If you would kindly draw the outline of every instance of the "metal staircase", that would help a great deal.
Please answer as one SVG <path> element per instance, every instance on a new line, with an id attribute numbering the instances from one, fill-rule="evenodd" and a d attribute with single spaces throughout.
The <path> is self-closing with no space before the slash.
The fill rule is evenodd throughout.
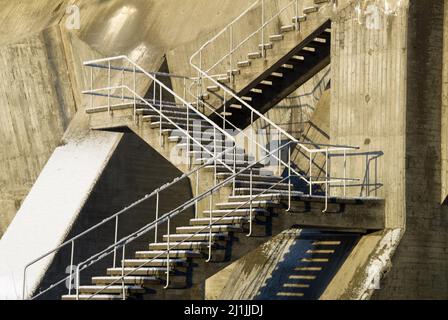
<path id="1" fill-rule="evenodd" d="M 86 111 L 92 116 L 105 114 L 114 121 L 122 119 L 131 125 L 148 128 L 153 141 L 156 135 L 160 147 L 180 154 L 181 165 L 189 169 L 182 176 L 152 192 L 112 216 L 29 263 L 24 271 L 23 297 L 44 298 L 48 292 L 68 282 L 68 293 L 61 298 L 68 300 L 148 298 L 152 296 L 167 298 L 179 297 L 178 289 L 187 292 L 183 296 L 194 298 L 200 290 L 196 286 L 234 260 L 242 256 L 271 237 L 294 224 L 294 216 L 287 214 L 297 203 L 320 202 L 325 213 L 330 202 L 363 206 L 363 199 L 344 198 L 349 182 L 359 181 L 346 176 L 346 155 L 358 147 L 308 144 L 301 142 L 262 114 L 329 63 L 330 25 L 326 19 L 300 42 L 296 43 L 269 67 L 261 70 L 256 78 L 237 91 L 228 84 L 236 82 L 237 72 L 232 62 L 228 66 L 226 59 L 234 60 L 234 55 L 251 38 L 231 47 L 230 54 L 214 63 L 214 68 L 205 69 L 202 60 L 204 50 L 259 5 L 264 14 L 264 1 L 258 1 L 191 57 L 190 63 L 199 76 L 195 78 L 146 71 L 125 56 L 115 57 L 86 62 L 85 66 L 89 68 L 91 85 L 84 93 L 90 96 L 90 106 Z M 268 27 L 285 14 L 294 25 L 280 27 L 282 33 L 300 32 L 309 15 L 315 15 L 320 6 L 331 2 L 317 0 L 300 15 L 298 1 L 294 0 L 265 21 L 263 17 L 261 25 L 253 35 L 262 33 L 261 52 L 248 54 L 250 59 L 267 58 L 267 49 L 274 46 L 271 42 L 282 41 L 283 35 L 269 36 L 270 43 L 264 41 Z M 67 248 L 71 250 L 70 266 L 74 266 L 69 275 L 58 279 L 49 287 L 30 295 L 26 283 L 26 272 L 35 264 L 54 257 L 58 252 Z M 73 261 L 76 242 L 88 233 L 95 232 L 109 224 L 115 224 L 113 241 L 84 261 Z M 120 239 L 117 230 L 128 218 L 127 213 L 136 206 L 151 199 L 156 201 L 156 218 Z M 193 197 L 185 203 L 166 212 L 159 212 L 160 195 L 185 179 L 190 180 L 194 191 Z M 105 259 L 111 259 L 111 265 L 102 275 L 92 277 L 90 285 L 80 285 L 87 280 L 83 275 L 88 268 Z M 343 177 L 332 177 L 328 159 L 334 156 L 342 158 Z M 138 239 L 149 234 L 155 239 L 147 247 L 134 251 L 127 249 Z M 303 155 L 309 163 L 308 168 L 299 168 L 291 161 L 293 153 Z M 194 209 L 194 215 L 187 225 L 173 226 L 177 218 L 188 214 L 189 209 Z M 260 139 L 255 125 L 255 119 L 261 119 L 270 133 Z M 140 83 L 152 83 L 153 92 L 149 98 L 138 93 Z M 160 77 L 169 77 L 173 81 L 177 81 L 176 92 L 164 84 Z M 212 74 L 212 70 L 222 64 L 231 71 L 227 74 Z M 215 105 L 206 102 L 210 95 L 222 94 Z M 318 167 L 314 161 L 316 154 L 325 158 L 325 164 Z M 202 178 L 212 180 L 206 188 L 201 190 Z M 251 64 L 247 63 L 236 62 L 241 69 Z M 199 65 L 193 63 L 197 56 L 201 57 Z M 337 189 L 340 197 L 333 196 L 332 191 Z"/>

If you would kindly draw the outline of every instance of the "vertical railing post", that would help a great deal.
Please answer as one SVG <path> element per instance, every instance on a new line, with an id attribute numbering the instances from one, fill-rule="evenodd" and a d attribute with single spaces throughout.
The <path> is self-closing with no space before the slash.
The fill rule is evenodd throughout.
<path id="1" fill-rule="evenodd" d="M 94 107 L 94 103 L 93 88 L 93 67 L 90 67 L 90 88 L 91 92 L 90 99 L 90 108 L 93 108 Z"/>
<path id="2" fill-rule="evenodd" d="M 312 187 L 313 183 L 312 178 L 312 154 L 310 151 L 309 156 L 309 195 L 312 196 Z"/>
<path id="3" fill-rule="evenodd" d="M 107 98 L 108 102 L 108 111 L 110 115 L 111 109 L 110 99 L 111 93 L 111 63 L 109 60 L 108 65 L 108 94 Z"/>
<path id="4" fill-rule="evenodd" d="M 153 84 L 153 103 L 155 106 L 156 102 L 156 94 L 157 90 L 156 92 L 157 80 L 157 75 L 154 75 Z"/>
<path id="5" fill-rule="evenodd" d="M 208 254 L 208 258 L 206 261 L 207 263 L 211 261 L 212 255 L 212 217 L 213 199 L 213 191 L 210 192 L 209 205 L 209 237 Z"/>
<path id="6" fill-rule="evenodd" d="M 80 275 L 80 265 L 78 265 L 76 271 L 76 277 L 75 281 L 76 285 L 76 300 L 79 300 L 79 291 Z"/>
<path id="7" fill-rule="evenodd" d="M 125 100 L 124 97 L 124 89 L 125 77 L 124 66 L 124 62 L 122 59 L 122 63 L 121 80 L 121 98 L 123 105 Z"/>
<path id="8" fill-rule="evenodd" d="M 199 170 L 197 170 L 196 173 L 196 192 L 195 197 L 197 197 L 199 194 Z M 195 204 L 195 218 L 198 218 L 198 214 L 199 210 L 198 205 L 198 201 L 196 198 Z"/>
<path id="9" fill-rule="evenodd" d="M 159 125 L 159 143 L 162 148 L 163 145 L 163 139 L 162 128 L 163 130 L 162 121 L 162 114 L 163 110 L 162 99 L 162 86 L 160 83 L 159 88 L 159 107 L 160 113 L 159 118 L 160 116 Z"/>
<path id="10" fill-rule="evenodd" d="M 231 83 L 233 83 L 233 75 L 234 77 L 232 70 L 233 72 L 233 25 L 230 25 L 229 32 L 230 33 L 229 38 L 229 43 L 230 41 L 229 48 L 229 67 L 230 72 L 229 77 Z"/>
<path id="11" fill-rule="evenodd" d="M 346 150 L 344 150 L 344 155 L 343 162 L 344 160 L 343 167 L 343 194 L 345 198 L 346 196 Z"/>
<path id="12" fill-rule="evenodd" d="M 170 281 L 170 246 L 171 248 L 170 239 L 170 223 L 171 217 L 168 217 L 167 224 L 167 248 L 166 267 L 166 284 L 163 289 L 167 289 L 169 287 Z"/>
<path id="13" fill-rule="evenodd" d="M 133 98 L 134 116 L 134 123 L 136 123 L 136 113 L 137 115 L 136 106 L 136 67 L 137 66 L 133 65 Z"/>
<path id="14" fill-rule="evenodd" d="M 291 145 L 289 145 L 288 148 L 288 209 L 285 211 L 289 212 L 291 209 L 291 194 L 292 190 L 291 181 L 291 165 L 292 167 L 291 160 Z"/>
<path id="15" fill-rule="evenodd" d="M 125 280 L 125 274 L 124 269 L 125 263 L 125 248 L 126 244 L 123 244 L 122 257 L 122 266 L 121 270 L 122 294 L 122 299 L 125 300 L 126 300 Z"/>
<path id="16" fill-rule="evenodd" d="M 158 221 L 157 221 L 159 217 L 159 192 L 157 192 L 156 195 L 156 203 L 155 218 L 156 222 L 154 230 L 155 230 L 155 243 L 158 243 Z"/>
<path id="17" fill-rule="evenodd" d="M 265 29 L 264 31 L 265 25 L 265 1 L 263 0 L 261 0 L 261 39 L 262 57 L 264 58 L 266 57 L 265 42 L 264 40 L 265 36 Z"/>
<path id="18" fill-rule="evenodd" d="M 299 7 L 298 0 L 295 0 L 295 27 L 296 31 L 299 31 Z"/>
<path id="19" fill-rule="evenodd" d="M 72 287 L 72 280 L 73 270 L 74 252 L 74 241 L 72 241 L 71 244 L 71 252 L 70 267 L 70 271 L 69 286 L 69 290 L 68 294 L 71 295 Z"/>
<path id="20" fill-rule="evenodd" d="M 116 265 L 116 259 L 117 249 L 116 245 L 118 238 L 118 214 L 115 218 L 115 225 L 114 242 L 114 247 L 113 262 L 113 266 L 115 269 Z"/>
<path id="21" fill-rule="evenodd" d="M 217 181 L 217 158 L 218 152 L 217 147 L 217 143 L 216 138 L 217 140 L 216 131 L 216 127 L 214 127 L 214 161 L 214 184 L 216 187 Z"/>
<path id="22" fill-rule="evenodd" d="M 233 160 L 233 169 L 235 175 L 236 173 L 236 154 L 237 146 L 236 141 L 234 145 Z M 235 196 L 236 192 L 235 190 L 236 186 L 236 174 L 233 179 L 233 186 L 232 195 Z"/>
<path id="23" fill-rule="evenodd" d="M 251 166 L 250 170 L 249 185 L 249 232 L 246 237 L 250 237 L 252 235 L 252 231 L 253 225 L 252 226 L 253 210 L 253 205 L 252 201 L 253 197 L 253 169 Z"/>
<path id="24" fill-rule="evenodd" d="M 328 147 L 325 152 L 325 207 L 323 211 L 323 212 L 327 212 L 328 208 L 328 198 L 329 178 L 330 178 L 328 170 L 329 154 Z"/>

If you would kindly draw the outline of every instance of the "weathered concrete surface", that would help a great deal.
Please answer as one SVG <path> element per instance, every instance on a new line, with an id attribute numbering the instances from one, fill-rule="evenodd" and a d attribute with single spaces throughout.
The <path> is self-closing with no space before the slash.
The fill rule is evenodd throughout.
<path id="1" fill-rule="evenodd" d="M 369 188 L 356 183 L 348 190 L 350 195 L 366 195 L 386 198 L 386 228 L 404 228 L 405 214 L 405 145 L 406 123 L 405 119 L 406 97 L 406 84 L 407 46 L 407 1 L 403 1 L 403 6 L 397 16 L 381 15 L 379 29 L 367 28 L 365 24 L 358 24 L 353 4 L 338 12 L 333 22 L 332 61 L 331 76 L 332 82 L 330 120 L 330 135 L 332 143 L 362 147 L 360 152 L 349 153 L 347 177 L 362 178 L 363 185 L 370 180 Z M 341 161 L 332 163 L 335 176 L 343 177 Z M 365 170 L 367 163 L 369 170 Z"/>
<path id="2" fill-rule="evenodd" d="M 392 268 L 381 284 L 381 289 L 372 297 L 380 299 L 448 299 L 448 239 L 446 231 L 448 227 L 448 208 L 444 205 L 440 205 L 441 175 L 441 144 L 442 90 L 443 24 L 445 8 L 443 1 L 411 1 L 409 17 L 407 78 L 406 133 L 406 164 L 405 179 L 406 197 L 404 202 L 406 215 L 406 230 L 402 240 L 392 260 Z"/>
<path id="3" fill-rule="evenodd" d="M 196 40 L 199 35 L 221 27 L 249 5 L 250 1 L 220 1 L 218 11 L 215 2 L 203 0 L 192 3 L 180 0 L 166 2 L 137 0 L 95 1 L 12 1 L 2 0 L 0 14 L 2 25 L 0 36 L 1 67 L 0 78 L 5 94 L 0 97 L 1 111 L 0 141 L 2 145 L 0 152 L 0 202 L 2 209 L 0 213 L 0 236 L 6 228 L 61 138 L 76 110 L 84 110 L 80 91 L 87 87 L 88 76 L 82 65 L 83 60 L 118 54 L 125 54 L 148 70 L 157 70 L 162 62 L 165 52 L 183 43 Z M 65 28 L 66 19 L 65 10 L 71 4 L 77 4 L 81 10 L 81 30 L 69 30 Z M 141 82 L 141 91 L 149 85 Z M 189 58 L 181 56 L 183 62 Z M 195 14 L 199 10 L 205 14 Z"/>
<path id="4" fill-rule="evenodd" d="M 8 229 L 0 242 L 0 297 L 4 299 L 22 299 L 22 285 L 24 268 L 27 263 L 59 245 L 70 230 L 114 151 L 121 138 L 121 133 L 91 132 L 80 120 L 75 127 L 75 131 L 66 136 L 65 144 L 56 149 L 42 171 Z M 31 294 L 38 284 L 48 267 L 53 256 L 51 255 L 32 267 L 27 274 L 27 295 Z"/>
<path id="5" fill-rule="evenodd" d="M 363 236 L 349 255 L 320 298 L 322 300 L 352 300 L 369 299 L 378 287 L 383 273 L 388 271 L 392 266 L 391 259 L 403 233 L 401 229 L 395 229 L 393 230 L 385 230 Z"/>
<path id="6" fill-rule="evenodd" d="M 13 43 L 0 48 L 0 89 L 3 94 L 0 97 L 0 139 L 2 146 L 0 150 L 0 203 L 2 204 L 0 224 L 0 237 L 5 230 L 26 195 L 67 128 L 76 110 L 72 90 L 66 70 L 63 45 L 58 40 L 60 36 L 59 27 L 54 27 L 45 32 L 26 38 L 19 42 Z"/>

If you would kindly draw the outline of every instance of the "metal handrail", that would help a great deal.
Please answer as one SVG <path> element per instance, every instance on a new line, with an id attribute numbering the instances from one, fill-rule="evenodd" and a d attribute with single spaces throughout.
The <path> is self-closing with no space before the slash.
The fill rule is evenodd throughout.
<path id="1" fill-rule="evenodd" d="M 131 234 L 116 242 L 105 249 L 93 255 L 83 262 L 77 265 L 79 266 L 85 264 L 99 257 L 101 260 L 106 252 L 110 251 L 109 254 L 113 252 L 111 250 L 120 246 L 121 242 L 129 239 L 136 235 L 140 236 L 153 229 L 161 223 L 165 222 L 167 217 L 173 215 L 173 217 L 205 198 L 209 193 L 217 190 L 221 187 L 229 183 L 234 177 L 251 168 L 262 161 L 262 160 L 252 163 L 249 167 L 241 169 L 238 173 L 232 173 L 232 176 L 214 186 L 210 189 L 195 197 L 167 213 L 163 215 Z M 32 262 L 28 264 L 28 266 L 46 257 L 52 253 L 71 243 L 80 237 L 72 239 L 52 250 L 47 254 L 43 255 Z M 35 298 L 45 293 L 57 285 L 53 285 L 32 298 Z M 57 283 L 62 283 L 73 276 L 69 275 Z M 95 229 L 97 227 L 85 231 L 83 235 Z M 141 199 L 139 203 L 140 203 L 148 199 Z M 272 153 L 278 152 L 278 150 L 274 150 Z M 271 155 L 266 155 L 264 159 L 268 157 Z M 204 168 L 207 164 L 203 164 Z M 281 147 L 282 148 L 286 147 L 286 145 Z M 116 216 L 120 213 L 118 213 L 113 216 Z"/>
<path id="2" fill-rule="evenodd" d="M 167 243 L 167 249 L 137 267 L 133 270 L 125 274 L 110 283 L 91 295 L 89 299 L 102 292 L 111 286 L 121 281 L 127 276 L 131 275 L 151 262 L 167 253 L 169 258 L 169 252 L 197 235 L 208 229 L 211 234 L 212 227 L 226 217 L 256 200 L 263 195 L 272 190 L 277 186 L 289 179 L 289 185 L 291 185 L 291 179 L 294 175 L 290 174 L 260 193 L 255 195 L 251 192 L 248 200 L 231 211 L 218 218 L 213 221 L 210 207 L 210 223 L 173 246 L 171 246 L 169 240 Z M 179 207 L 165 214 L 157 220 L 140 229 L 132 234 L 125 237 L 115 244 L 116 247 L 124 247 L 131 242 L 155 228 L 155 224 L 168 222 L 178 214 L 192 206 L 187 204 Z M 241 170 L 227 178 L 209 190 L 200 195 L 201 200 L 209 196 L 211 197 L 214 193 L 222 187 L 230 183 L 235 177 L 249 170 L 252 177 L 253 167 L 257 164 L 262 162 L 267 158 L 273 155 L 284 148 L 288 148 L 290 153 L 293 142 L 289 142 L 268 154 L 262 159 Z M 112 253 L 115 248 L 109 247 L 109 248 L 77 265 L 77 279 L 79 279 L 79 272 L 87 268 Z M 252 232 L 252 213 L 250 209 L 249 223 L 250 224 L 248 237 Z M 211 236 L 209 233 L 209 256 L 207 262 L 211 260 Z M 289 189 L 288 197 L 289 209 L 291 206 L 291 189 Z M 320 183 L 340 183 L 343 179 L 323 182 Z M 167 258 L 167 273 L 168 275 L 170 266 Z M 169 286 L 169 277 L 166 288 Z M 92 261 L 89 265 L 86 264 Z M 110 252 L 106 253 L 108 249 Z M 85 265 L 83 269 L 80 268 Z M 252 185 L 249 187 L 252 189 Z M 97 257 L 98 259 L 94 261 Z"/>
<path id="3" fill-rule="evenodd" d="M 169 93 L 178 99 L 190 110 L 201 117 L 205 121 L 215 128 L 222 134 L 227 137 L 234 142 L 234 138 L 229 134 L 223 130 L 212 121 L 204 115 L 196 110 L 191 104 L 177 94 L 162 82 L 159 80 L 152 74 L 148 72 L 141 67 L 126 56 L 122 55 L 113 57 L 98 59 L 84 62 L 84 66 L 88 66 L 96 64 L 100 62 L 109 62 L 119 60 L 125 60 L 136 68 L 136 71 L 140 71 L 140 72 L 148 77 Z M 84 93 L 89 92 L 87 89 Z"/>

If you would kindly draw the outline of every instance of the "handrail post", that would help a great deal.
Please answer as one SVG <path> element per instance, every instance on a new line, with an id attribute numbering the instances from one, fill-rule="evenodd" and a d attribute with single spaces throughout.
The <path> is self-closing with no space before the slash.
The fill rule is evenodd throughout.
<path id="1" fill-rule="evenodd" d="M 74 252 L 74 241 L 72 241 L 71 244 L 71 252 L 70 269 L 69 288 L 69 290 L 68 294 L 71 295 L 72 285 L 72 278 L 73 270 Z"/>
<path id="2" fill-rule="evenodd" d="M 233 26 L 231 23 L 229 30 L 230 35 L 229 36 L 229 43 L 230 41 L 229 50 L 229 67 L 230 73 L 229 78 L 231 83 L 233 82 L 233 78 L 234 76 L 232 71 L 233 69 L 233 30 Z"/>
<path id="3" fill-rule="evenodd" d="M 90 107 L 92 108 L 94 107 L 94 103 L 93 88 L 93 67 L 90 67 L 90 91 L 91 89 L 90 98 Z"/>
<path id="4" fill-rule="evenodd" d="M 265 16 L 265 1 L 263 0 L 261 0 L 261 38 L 262 56 L 264 58 L 266 57 L 265 42 L 264 43 L 265 34 L 264 36 L 265 30 L 264 32 Z"/>
<path id="5" fill-rule="evenodd" d="M 111 63 L 109 60 L 108 65 L 108 94 L 107 98 L 108 102 L 108 109 L 109 115 L 111 112 L 110 97 L 111 95 L 110 90 L 111 84 Z"/>
<path id="6" fill-rule="evenodd" d="M 208 254 L 208 258 L 206 261 L 207 263 L 211 261 L 212 255 L 212 216 L 213 198 L 213 191 L 210 192 L 209 205 L 209 239 Z"/>
<path id="7" fill-rule="evenodd" d="M 76 286 L 76 300 L 79 300 L 79 290 L 80 274 L 80 265 L 78 265 L 76 271 L 76 280 L 75 278 Z"/>
<path id="8" fill-rule="evenodd" d="M 309 195 L 312 196 L 312 184 L 313 186 L 312 181 L 312 153 L 309 152 Z"/>
<path id="9" fill-rule="evenodd" d="M 196 173 L 196 193 L 195 197 L 197 197 L 199 194 L 199 170 L 197 170 Z M 198 200 L 196 200 L 195 203 L 195 218 L 198 218 L 198 213 L 199 209 L 198 206 Z"/>
<path id="10" fill-rule="evenodd" d="M 291 189 L 291 165 L 292 167 L 291 160 L 291 145 L 289 145 L 288 148 L 288 209 L 285 211 L 289 212 L 291 209 Z"/>
<path id="11" fill-rule="evenodd" d="M 121 78 L 121 98 L 123 105 L 125 100 L 124 97 L 124 84 L 125 80 L 124 65 L 124 61 L 122 61 L 122 65 Z"/>
<path id="12" fill-rule="evenodd" d="M 157 192 L 156 197 L 156 221 L 158 220 L 159 214 L 159 192 Z M 158 224 L 157 222 L 154 229 L 155 231 L 155 243 L 158 243 Z"/>
<path id="13" fill-rule="evenodd" d="M 113 264 L 114 269 L 116 266 L 116 254 L 117 252 L 116 245 L 118 238 L 118 216 L 116 216 L 115 219 L 115 225 L 114 242 L 114 247 Z"/>
<path id="14" fill-rule="evenodd" d="M 168 217 L 167 224 L 167 251 L 166 266 L 167 270 L 166 271 L 166 284 L 163 289 L 167 289 L 169 287 L 170 281 L 170 246 L 171 248 L 170 239 L 170 225 L 171 217 Z"/>
<path id="15" fill-rule="evenodd" d="M 135 124 L 137 120 L 136 115 L 137 111 L 136 113 L 136 68 L 134 64 L 133 67 L 133 95 L 134 113 L 134 122 Z"/>
<path id="16" fill-rule="evenodd" d="M 252 215 L 253 207 L 252 199 L 253 197 L 253 167 L 251 167 L 250 170 L 249 189 L 249 212 L 249 233 L 247 234 L 247 238 L 248 237 L 252 236 L 252 227 L 253 229 L 252 221 L 253 213 Z"/>
<path id="17" fill-rule="evenodd" d="M 218 184 L 217 183 L 217 150 L 216 133 L 216 129 L 214 126 L 214 135 L 213 133 L 214 140 L 214 160 L 214 185 Z"/>
<path id="18" fill-rule="evenodd" d="M 323 213 L 327 212 L 328 208 L 328 195 L 329 181 L 328 164 L 329 158 L 328 147 L 325 152 L 325 207 L 323 211 L 322 211 Z"/>
<path id="19" fill-rule="evenodd" d="M 234 175 L 236 172 L 236 153 L 237 145 L 235 142 L 234 146 L 233 159 L 233 167 Z M 235 196 L 236 192 L 235 187 L 236 189 L 236 176 L 234 176 L 233 181 L 232 195 Z"/>
<path id="20" fill-rule="evenodd" d="M 299 31 L 299 19 L 298 21 L 299 15 L 299 9 L 298 0 L 295 0 L 295 25 L 296 31 Z"/>
<path id="21" fill-rule="evenodd" d="M 346 150 L 344 150 L 344 154 L 343 175 L 344 182 L 343 183 L 343 194 L 345 198 L 346 196 Z"/>
<path id="22" fill-rule="evenodd" d="M 163 143 L 162 124 L 162 115 L 163 111 L 162 98 L 162 87 L 163 86 L 159 85 L 159 107 L 160 113 L 159 115 L 160 119 L 159 128 L 159 139 L 160 139 L 159 143 L 161 147 L 163 147 Z"/>
<path id="23" fill-rule="evenodd" d="M 156 102 L 156 93 L 157 79 L 157 75 L 154 75 L 153 84 L 153 103 L 155 106 Z"/>
<path id="24" fill-rule="evenodd" d="M 122 259 L 121 277 L 122 287 L 122 299 L 125 300 L 126 300 L 125 280 L 124 265 L 125 267 L 125 248 L 126 244 L 123 244 Z"/>

